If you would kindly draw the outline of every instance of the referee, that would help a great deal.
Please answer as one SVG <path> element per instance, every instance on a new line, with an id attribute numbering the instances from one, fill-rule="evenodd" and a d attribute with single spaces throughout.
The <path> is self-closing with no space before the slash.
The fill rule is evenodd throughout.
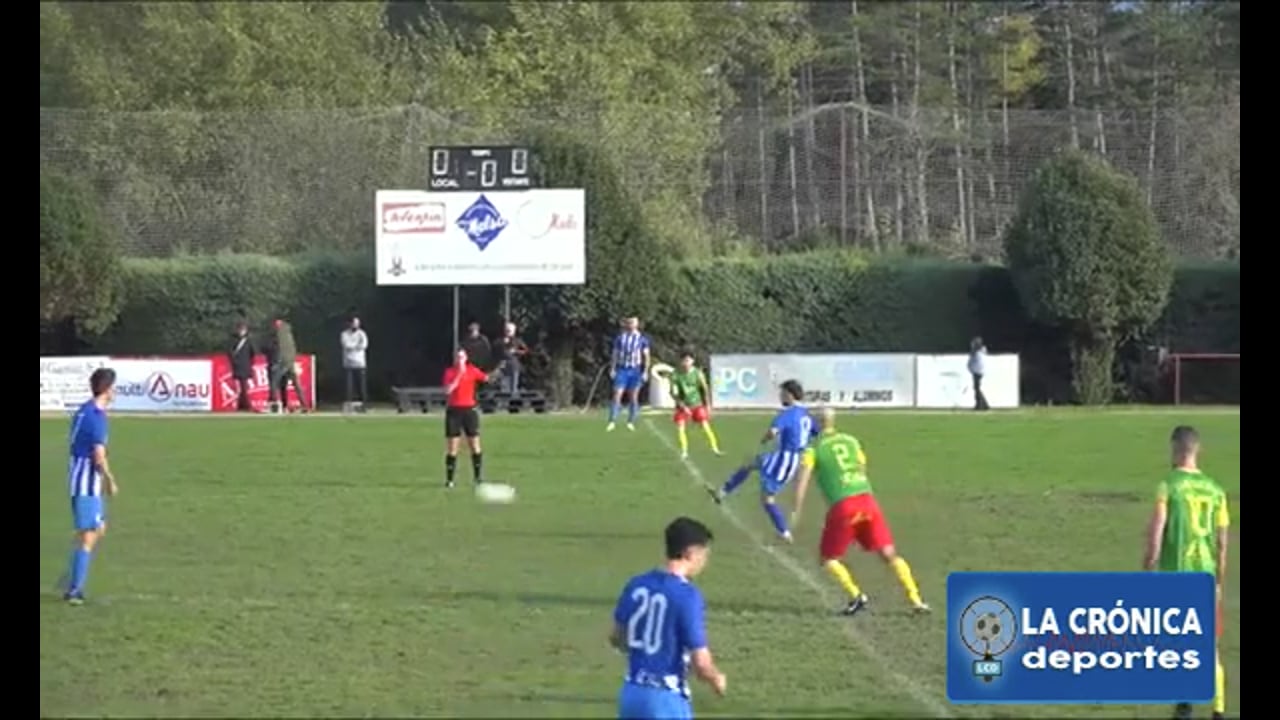
<path id="1" fill-rule="evenodd" d="M 443 382 L 447 395 L 447 404 L 445 416 L 446 459 L 446 489 L 454 486 L 460 437 L 466 435 L 470 452 L 475 483 L 481 483 L 482 455 L 479 434 L 480 417 L 477 408 L 476 385 L 488 382 L 489 376 L 470 362 L 466 350 L 460 349 L 455 352 L 455 362 L 444 372 Z"/>

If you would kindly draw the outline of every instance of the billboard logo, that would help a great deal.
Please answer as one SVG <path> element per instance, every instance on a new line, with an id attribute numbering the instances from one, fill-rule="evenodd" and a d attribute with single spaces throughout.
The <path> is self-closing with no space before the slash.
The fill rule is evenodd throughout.
<path id="1" fill-rule="evenodd" d="M 382 230 L 384 234 L 401 234 L 442 233 L 446 227 L 446 211 L 444 203 L 434 202 L 423 202 L 421 203 L 383 203 L 381 207 Z"/>
<path id="2" fill-rule="evenodd" d="M 752 398 L 757 396 L 760 389 L 759 376 L 755 368 L 741 368 L 725 367 L 717 370 L 714 377 L 715 392 L 719 396 L 737 396 L 745 398 Z"/>
<path id="3" fill-rule="evenodd" d="M 484 195 L 480 195 L 478 199 L 461 214 L 455 223 L 471 241 L 482 251 L 488 247 L 508 225 L 508 221 L 502 217 L 496 208 Z"/>

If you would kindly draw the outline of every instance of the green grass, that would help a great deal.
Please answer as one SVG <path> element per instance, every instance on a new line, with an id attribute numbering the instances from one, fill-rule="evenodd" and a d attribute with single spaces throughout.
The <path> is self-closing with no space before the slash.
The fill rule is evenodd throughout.
<path id="1" fill-rule="evenodd" d="M 877 600 L 873 613 L 850 620 L 830 616 L 839 595 L 819 573 L 814 559 L 820 515 L 815 497 L 793 547 L 764 552 L 767 521 L 748 492 L 729 503 L 736 523 L 713 507 L 666 443 L 643 422 L 636 433 L 603 434 L 599 417 L 486 417 L 486 465 L 489 478 L 518 484 L 522 497 L 512 506 L 481 506 L 466 490 L 441 490 L 440 418 L 113 418 L 112 457 L 123 493 L 110 507 L 111 528 L 92 572 L 88 607 L 65 608 L 49 592 L 65 565 L 69 522 L 64 486 L 66 420 L 41 419 L 41 716 L 404 716 L 408 715 L 610 717 L 622 664 L 604 641 L 620 583 L 659 559 L 661 527 L 678 513 L 700 517 L 717 533 L 715 557 L 700 582 L 708 602 L 712 646 L 731 683 L 725 700 L 696 689 L 699 715 L 894 717 L 929 715 L 944 700 L 943 605 L 946 573 L 958 570 L 1128 570 L 1137 566 L 1150 496 L 1166 465 L 1166 434 L 1177 421 L 1196 424 L 1206 439 L 1205 466 L 1229 488 L 1239 531 L 1239 414 L 1230 413 L 1096 413 L 1052 411 L 1008 414 L 868 414 L 845 422 L 868 446 L 874 483 L 903 552 L 938 612 L 927 618 L 909 617 L 889 572 L 867 556 L 850 556 L 861 583 Z M 690 433 L 695 468 L 717 481 L 753 446 L 766 419 L 738 414 L 716 419 L 729 458 L 711 457 L 699 433 Z M 947 708 L 955 717 L 1168 717 L 1166 707 L 956 707 Z M 1239 678 L 1239 595 L 1232 571 L 1224 652 L 1230 680 Z M 1239 708 L 1239 681 L 1231 684 L 1230 707 Z M 656 431 L 671 433 L 666 417 L 652 418 Z"/>

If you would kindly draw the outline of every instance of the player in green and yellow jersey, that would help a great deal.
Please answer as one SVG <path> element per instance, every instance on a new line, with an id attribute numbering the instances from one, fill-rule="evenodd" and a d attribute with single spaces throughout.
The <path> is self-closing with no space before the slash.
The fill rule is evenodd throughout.
<path id="1" fill-rule="evenodd" d="M 1198 432 L 1190 426 L 1177 426 L 1171 436 L 1172 470 L 1157 488 L 1155 507 L 1149 524 L 1144 564 L 1145 570 L 1168 572 L 1208 572 L 1215 576 L 1217 592 L 1216 632 L 1220 638 L 1223 628 L 1222 599 L 1227 560 L 1228 531 L 1230 522 L 1226 493 L 1218 482 L 1201 471 L 1198 466 L 1200 439 Z M 1225 715 L 1225 671 L 1219 655 L 1215 660 L 1215 692 L 1212 713 L 1215 720 Z M 1191 705 L 1177 705 L 1176 718 L 1191 718 Z"/>
<path id="2" fill-rule="evenodd" d="M 866 551 L 878 554 L 892 570 L 903 587 L 908 600 L 916 611 L 928 611 L 909 566 L 896 552 L 890 528 L 873 494 L 866 470 L 867 458 L 857 438 L 835 429 L 835 409 L 823 408 L 819 422 L 822 431 L 815 443 L 805 452 L 797 485 L 792 520 L 793 530 L 799 517 L 811 477 L 816 477 L 818 487 L 829 507 L 820 543 L 820 557 L 823 568 L 833 576 L 851 598 L 842 614 L 854 615 L 868 604 L 868 599 L 855 582 L 851 572 L 841 560 L 854 540 Z"/>
<path id="3" fill-rule="evenodd" d="M 706 376 L 695 364 L 693 355 L 690 351 L 681 355 L 680 366 L 669 375 L 671 395 L 676 405 L 674 416 L 682 459 L 688 458 L 688 440 L 686 428 L 688 421 L 692 420 L 701 426 L 712 450 L 717 456 L 722 454 L 718 444 L 718 439 L 710 423 L 710 391 Z"/>

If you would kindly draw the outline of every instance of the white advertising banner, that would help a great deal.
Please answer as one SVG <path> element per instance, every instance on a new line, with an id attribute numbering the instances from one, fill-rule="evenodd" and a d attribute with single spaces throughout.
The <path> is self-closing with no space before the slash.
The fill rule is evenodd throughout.
<path id="1" fill-rule="evenodd" d="M 805 392 L 804 402 L 846 407 L 910 408 L 915 400 L 915 360 L 913 354 L 775 354 L 713 355 L 710 360 L 715 407 L 728 409 L 743 408 L 776 408 L 779 404 L 777 386 L 790 378 L 799 381 Z"/>
<path id="2" fill-rule="evenodd" d="M 972 409 L 976 404 L 972 377 L 968 370 L 968 356 L 963 354 L 948 355 L 916 355 L 916 407 L 930 409 Z M 987 355 L 985 362 L 982 390 L 989 406 L 994 409 L 1018 408 L 1020 404 L 1020 367 L 1019 356 L 1015 354 Z"/>
<path id="3" fill-rule="evenodd" d="M 211 361 L 207 359 L 116 359 L 111 360 L 111 366 L 117 373 L 115 400 L 112 409 L 123 411 L 164 412 L 168 411 L 191 412 L 212 410 L 213 391 Z"/>
<path id="4" fill-rule="evenodd" d="M 40 357 L 40 411 L 56 411 L 74 409 L 91 398 L 89 379 L 94 370 L 108 365 L 109 358 L 105 356 L 82 356 L 78 357 Z"/>
<path id="5" fill-rule="evenodd" d="M 585 280 L 585 192 L 581 189 L 541 189 L 537 190 L 472 192 L 377 191 L 375 201 L 376 284 L 380 285 L 520 285 L 583 284 Z"/>

